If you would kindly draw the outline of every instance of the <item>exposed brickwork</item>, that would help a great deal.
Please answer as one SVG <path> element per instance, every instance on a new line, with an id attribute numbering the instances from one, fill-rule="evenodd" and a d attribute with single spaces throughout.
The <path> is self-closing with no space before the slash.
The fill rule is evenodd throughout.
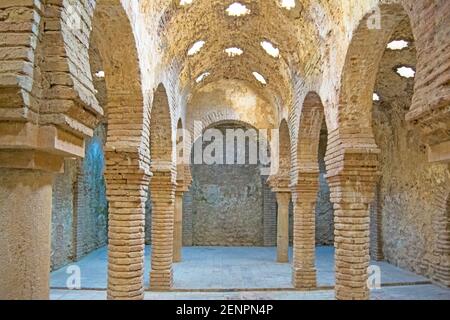
<path id="1" fill-rule="evenodd" d="M 144 261 L 145 203 L 147 198 L 150 176 L 139 168 L 139 158 L 137 154 L 112 152 L 106 152 L 106 166 L 105 177 L 107 184 L 107 193 L 109 204 L 109 214 L 108 233 L 109 237 L 108 250 L 108 299 L 143 299 L 144 289 Z"/>
<path id="2" fill-rule="evenodd" d="M 369 293 L 366 284 L 369 255 L 391 261 L 425 275 L 448 287 L 449 281 L 448 168 L 443 164 L 428 165 L 423 158 L 426 150 L 429 162 L 448 162 L 450 158 L 450 93 L 449 89 L 450 33 L 450 4 L 447 0 L 357 1 L 297 1 L 296 9 L 286 10 L 272 1 L 248 2 L 251 14 L 237 18 L 226 16 L 226 4 L 218 0 L 198 0 L 185 7 L 168 0 L 79 0 L 3 0 L 0 5 L 0 161 L 3 196 L 14 200 L 1 202 L 0 211 L 7 213 L 18 211 L 19 222 L 13 226 L 1 218 L 0 248 L 7 248 L 11 242 L 18 246 L 11 259 L 0 259 L 0 284 L 15 278 L 18 286 L 0 285 L 0 297 L 48 298 L 49 225 L 52 173 L 62 173 L 65 158 L 84 158 L 86 140 L 100 121 L 105 120 L 108 126 L 105 150 L 107 191 L 109 206 L 109 245 L 108 298 L 143 299 L 143 271 L 146 202 L 151 205 L 152 253 L 151 287 L 157 291 L 171 288 L 174 235 L 175 193 L 181 191 L 180 167 L 177 169 L 174 130 L 180 119 L 192 133 L 199 133 L 214 122 L 232 120 L 266 129 L 281 127 L 280 170 L 268 179 L 275 193 L 292 193 L 294 217 L 294 286 L 311 290 L 315 285 L 315 209 L 319 184 L 318 152 L 320 127 L 325 113 L 329 139 L 325 163 L 335 218 L 336 276 L 336 297 L 340 299 L 368 299 Z M 391 118 L 393 138 L 386 142 L 374 140 L 388 136 L 374 112 L 372 97 L 387 43 L 404 20 L 410 22 L 417 61 L 415 78 L 407 81 L 405 93 L 414 87 L 412 102 L 395 99 L 390 105 L 403 108 Z M 264 217 L 261 227 L 261 242 L 270 243 L 274 206 L 269 198 L 259 208 Z M 55 184 L 57 206 L 70 207 L 71 173 Z M 88 203 L 81 197 L 87 176 L 80 175 L 73 193 L 80 203 L 72 204 L 75 219 L 81 219 Z M 183 232 L 186 241 L 192 243 L 193 200 L 185 195 L 186 233 L 177 228 L 177 240 Z M 396 150 L 409 159 L 421 159 L 414 168 L 408 161 L 388 162 L 390 142 L 397 143 Z M 280 50 L 282 58 L 272 58 L 261 49 L 260 40 L 271 40 Z M 69 236 L 58 231 L 62 219 L 70 224 L 69 211 L 61 210 L 54 235 L 66 244 Z M 207 42 L 199 55 L 187 57 L 186 50 L 201 37 Z M 227 57 L 223 51 L 231 42 L 245 50 L 243 56 Z M 92 80 L 93 67 L 105 69 L 105 81 Z M 251 71 L 260 71 L 268 81 L 266 85 L 256 82 Z M 212 73 L 201 84 L 194 81 L 204 70 Z M 22 181 L 27 182 L 36 192 L 23 188 Z M 194 128 L 194 120 L 202 120 L 201 128 Z M 89 241 L 83 252 L 91 250 L 95 246 Z M 31 248 L 36 252 L 24 255 L 23 248 Z M 78 241 L 86 236 L 76 233 L 72 237 Z M 403 176 L 395 165 L 409 171 Z M 17 261 L 18 269 L 4 261 Z M 74 248 L 64 247 L 61 257 Z M 397 221 L 402 233 L 392 229 Z M 386 172 L 395 178 L 387 181 Z M 317 109 L 320 99 L 325 105 Z M 379 167 L 380 148 L 383 158 Z"/>
<path id="3" fill-rule="evenodd" d="M 172 287 L 173 281 L 173 272 L 172 268 L 173 258 L 174 226 L 176 179 L 176 168 L 173 159 L 175 153 L 171 113 L 167 92 L 162 83 L 155 91 L 153 102 L 150 125 L 151 169 L 153 176 L 150 183 L 152 206 L 152 248 L 150 282 L 150 288 L 153 290 L 168 290 Z"/>
<path id="4" fill-rule="evenodd" d="M 448 69 L 450 58 L 450 2 L 443 0 L 438 1 L 406 1 L 406 5 L 411 21 L 416 42 L 417 54 L 417 70 L 413 101 L 409 112 L 406 118 L 412 124 L 416 125 L 421 131 L 425 141 L 429 146 L 429 161 L 450 161 L 450 88 L 448 84 L 450 80 Z"/>
<path id="5" fill-rule="evenodd" d="M 341 299 L 369 299 L 369 290 L 367 286 L 367 270 L 370 261 L 369 250 L 369 204 L 373 201 L 375 187 L 378 180 L 378 158 L 379 150 L 376 146 L 374 139 L 368 132 L 353 128 L 341 129 L 330 132 L 326 160 L 328 174 L 327 175 L 331 193 L 331 200 L 334 204 L 335 222 L 335 238 L 336 298 Z"/>
<path id="6" fill-rule="evenodd" d="M 64 173 L 56 176 L 53 186 L 52 194 L 53 198 L 52 205 L 52 228 L 51 243 L 52 247 L 51 262 L 51 269 L 55 270 L 74 260 L 74 247 L 76 243 L 74 240 L 75 236 L 73 232 L 74 228 L 74 208 L 77 205 L 74 202 L 76 178 L 78 169 L 77 160 L 66 160 L 64 166 Z"/>
<path id="7" fill-rule="evenodd" d="M 437 209 L 439 213 L 438 218 L 435 223 L 435 228 L 438 233 L 435 252 L 436 258 L 433 265 L 434 272 L 433 279 L 444 286 L 450 287 L 450 238 L 449 234 L 450 230 L 450 193 L 447 187 L 442 188 L 441 192 L 438 192 L 436 197 Z"/>
<path id="8" fill-rule="evenodd" d="M 376 188 L 374 200 L 370 205 L 370 256 L 372 260 L 378 261 L 382 261 L 384 258 L 383 249 L 382 226 L 382 218 L 383 214 L 382 209 L 382 202 L 380 193 L 380 184 L 378 183 Z"/>

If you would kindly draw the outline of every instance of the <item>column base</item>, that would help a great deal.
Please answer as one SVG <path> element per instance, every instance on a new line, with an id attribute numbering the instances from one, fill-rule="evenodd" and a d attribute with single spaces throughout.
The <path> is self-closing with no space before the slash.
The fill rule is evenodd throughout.
<path id="1" fill-rule="evenodd" d="M 289 257 L 285 255 L 281 254 L 283 255 L 278 254 L 277 259 L 277 263 L 289 263 Z"/>
<path id="2" fill-rule="evenodd" d="M 152 270 L 150 273 L 150 290 L 153 291 L 168 291 L 172 288 L 173 284 L 173 273 L 172 269 L 170 270 Z"/>
<path id="3" fill-rule="evenodd" d="M 128 286 L 121 291 L 122 289 L 121 287 L 109 286 L 108 288 L 107 295 L 107 299 L 110 300 L 143 300 L 144 298 L 144 290 L 140 284 L 137 288 L 130 288 L 130 286 Z"/>
<path id="4" fill-rule="evenodd" d="M 370 298 L 370 293 L 369 289 L 365 288 L 364 289 L 358 288 L 354 288 L 335 285 L 335 298 L 338 300 L 369 300 Z"/>
<path id="5" fill-rule="evenodd" d="M 302 290 L 312 290 L 316 288 L 317 288 L 317 282 L 316 269 L 314 268 L 311 268 L 307 269 L 294 269 L 293 272 L 293 284 L 294 288 Z"/>

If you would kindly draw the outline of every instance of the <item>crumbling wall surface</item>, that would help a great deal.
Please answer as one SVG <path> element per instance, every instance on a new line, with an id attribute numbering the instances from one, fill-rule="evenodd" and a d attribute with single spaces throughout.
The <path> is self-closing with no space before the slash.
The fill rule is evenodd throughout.
<path id="1" fill-rule="evenodd" d="M 94 137 L 88 140 L 86 147 L 86 155 L 84 160 L 66 160 L 64 173 L 56 176 L 53 188 L 52 231 L 52 248 L 51 261 L 52 269 L 57 269 L 71 262 L 78 260 L 92 251 L 107 244 L 107 210 L 108 206 L 105 191 L 105 184 L 103 176 L 104 162 L 103 148 L 106 130 L 104 126 L 99 126 L 95 131 Z"/>
<path id="2" fill-rule="evenodd" d="M 320 172 L 319 179 L 319 189 L 316 207 L 316 245 L 333 245 L 334 239 L 334 217 L 333 206 L 330 200 L 330 190 L 326 179 L 325 156 L 327 144 L 327 132 L 323 131 L 320 136 L 319 149 L 319 168 Z"/>
<path id="3" fill-rule="evenodd" d="M 73 261 L 74 255 L 74 236 L 73 232 L 74 224 L 73 214 L 74 204 L 74 190 L 77 174 L 77 160 L 66 160 L 64 165 L 65 169 L 63 174 L 57 175 L 54 180 L 53 189 L 52 220 L 51 227 L 51 269 L 54 270 L 59 268 Z"/>
<path id="4" fill-rule="evenodd" d="M 413 40 L 408 22 L 404 21 L 398 28 L 392 39 L 403 39 L 409 41 L 409 47 L 402 50 L 386 50 L 381 63 L 376 88 L 381 100 L 374 103 L 374 130 L 377 143 L 381 150 L 381 176 L 377 206 L 381 213 L 382 237 L 383 253 L 387 261 L 403 268 L 409 269 L 420 274 L 431 277 L 433 273 L 432 265 L 439 261 L 439 256 L 435 254 L 438 232 L 436 228 L 436 221 L 442 213 L 437 210 L 436 193 L 442 185 L 450 185 L 450 175 L 447 165 L 429 163 L 427 157 L 427 148 L 422 142 L 419 132 L 408 126 L 405 120 L 405 116 L 411 105 L 411 99 L 413 94 L 414 78 L 408 79 L 401 77 L 395 72 L 398 66 L 402 65 L 415 66 L 416 60 L 416 53 Z"/>
<path id="5" fill-rule="evenodd" d="M 76 258 L 77 260 L 94 250 L 107 244 L 107 228 L 108 206 L 106 196 L 106 188 L 103 174 L 105 162 L 103 148 L 106 137 L 106 130 L 104 126 L 99 126 L 95 131 L 94 137 L 89 140 L 86 147 L 86 156 L 80 163 L 76 194 L 77 198 L 75 215 L 76 223 Z"/>
<path id="6" fill-rule="evenodd" d="M 193 190 L 193 245 L 244 246 L 263 245 L 262 187 L 260 177 L 259 166 L 233 165 L 193 165 L 193 172 L 194 182 L 192 186 Z"/>
<path id="7" fill-rule="evenodd" d="M 205 164 L 193 164 L 192 169 L 193 183 L 191 187 L 192 201 L 192 245 L 242 246 L 264 245 L 263 208 L 263 192 L 260 165 L 249 163 L 248 155 L 245 164 Z M 233 124 L 224 124 L 213 128 L 220 130 L 224 137 L 228 130 L 247 130 L 244 126 Z M 223 138 L 223 160 L 226 161 L 227 155 L 231 153 L 237 158 L 238 146 L 231 150 L 227 145 L 227 139 Z M 246 149 L 247 156 L 249 151 L 249 141 L 247 138 Z M 205 141 L 203 145 L 204 149 L 209 143 Z M 196 143 L 203 143 L 199 139 Z"/>

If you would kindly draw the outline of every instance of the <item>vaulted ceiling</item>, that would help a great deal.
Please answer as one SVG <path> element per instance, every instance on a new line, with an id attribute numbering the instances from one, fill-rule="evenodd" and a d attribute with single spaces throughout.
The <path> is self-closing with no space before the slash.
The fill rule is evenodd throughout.
<path id="1" fill-rule="evenodd" d="M 160 42 L 166 64 L 178 61 L 182 65 L 181 80 L 183 85 L 192 87 L 194 91 L 208 83 L 222 79 L 234 79 L 246 81 L 250 86 L 267 96 L 278 97 L 285 101 L 289 99 L 291 90 L 291 69 L 303 74 L 309 65 L 316 63 L 320 56 L 319 35 L 314 19 L 310 14 L 312 4 L 311 0 L 295 1 L 295 8 L 286 8 L 282 6 L 283 0 L 208 0 L 174 1 L 155 0 L 152 5 L 160 14 L 158 33 L 161 37 Z M 235 3 L 245 6 L 249 13 L 241 16 L 230 16 L 226 9 Z M 279 58 L 270 56 L 260 45 L 263 40 L 271 43 L 280 50 Z M 194 43 L 201 40 L 206 42 L 197 54 L 190 56 L 187 53 Z M 239 56 L 229 57 L 224 50 L 231 47 L 237 47 L 243 50 L 243 54 Z M 267 81 L 266 85 L 259 83 L 252 73 L 259 72 Z M 210 75 L 198 84 L 196 79 L 206 71 Z"/>

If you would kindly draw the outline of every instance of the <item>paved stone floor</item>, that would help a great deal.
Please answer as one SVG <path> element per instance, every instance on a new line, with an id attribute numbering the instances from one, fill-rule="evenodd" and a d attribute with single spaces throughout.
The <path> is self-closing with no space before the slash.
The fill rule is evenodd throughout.
<path id="1" fill-rule="evenodd" d="M 236 247 L 232 248 L 214 247 L 185 247 L 183 251 L 183 262 L 174 265 L 174 292 L 164 293 L 146 292 L 146 298 L 151 299 L 304 299 L 333 299 L 333 293 L 331 289 L 334 284 L 334 247 L 318 247 L 316 251 L 317 259 L 318 284 L 321 290 L 310 292 L 298 292 L 292 290 L 291 279 L 291 268 L 290 264 L 275 263 L 276 253 L 276 248 Z M 51 274 L 52 299 L 104 299 L 107 280 L 107 251 L 106 247 L 93 252 L 75 264 L 80 267 L 81 275 L 81 285 L 84 290 L 78 291 L 65 290 L 68 277 L 67 266 L 56 271 Z M 372 262 L 381 268 L 381 281 L 383 286 L 382 290 L 375 290 L 372 295 L 373 299 L 450 299 L 450 290 L 431 285 L 427 279 L 384 262 Z M 148 281 L 151 247 L 146 247 L 145 274 L 145 286 L 149 285 Z"/>
<path id="2" fill-rule="evenodd" d="M 320 290 L 307 292 L 291 291 L 282 291 L 251 291 L 229 292 L 167 292 L 165 293 L 145 292 L 145 300 L 334 300 L 334 290 Z M 372 290 L 371 297 L 372 300 L 450 300 L 450 290 L 429 284 L 430 285 L 412 285 L 388 287 L 384 287 L 379 290 Z M 50 298 L 53 300 L 106 300 L 106 291 L 102 290 L 68 290 L 52 289 Z"/>

